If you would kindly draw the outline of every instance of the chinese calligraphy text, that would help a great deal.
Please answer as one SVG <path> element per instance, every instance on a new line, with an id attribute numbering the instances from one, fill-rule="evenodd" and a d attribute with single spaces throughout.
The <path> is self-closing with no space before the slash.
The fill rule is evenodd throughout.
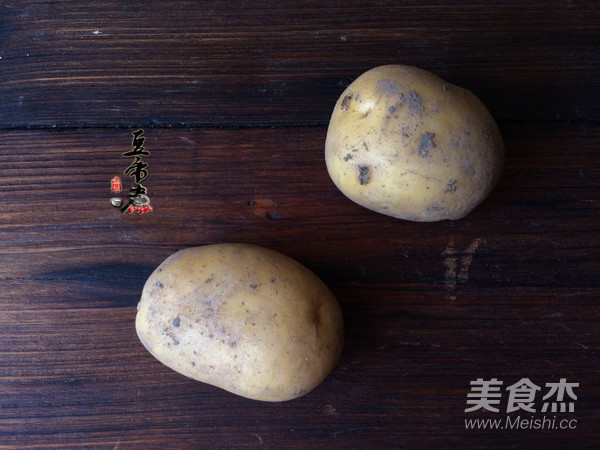
<path id="1" fill-rule="evenodd" d="M 133 160 L 123 173 L 129 177 L 133 178 L 134 184 L 130 189 L 126 203 L 120 198 L 112 198 L 111 203 L 114 207 L 118 207 L 123 212 L 143 214 L 152 211 L 152 206 L 150 206 L 150 199 L 147 194 L 147 188 L 141 183 L 149 176 L 148 165 L 142 158 L 150 156 L 150 152 L 144 147 L 146 139 L 143 130 L 141 129 L 132 132 L 133 137 L 132 142 L 132 149 L 126 152 L 122 153 L 122 157 L 129 158 L 133 158 Z M 111 191 L 118 193 L 122 190 L 121 179 L 117 176 L 111 180 Z"/>

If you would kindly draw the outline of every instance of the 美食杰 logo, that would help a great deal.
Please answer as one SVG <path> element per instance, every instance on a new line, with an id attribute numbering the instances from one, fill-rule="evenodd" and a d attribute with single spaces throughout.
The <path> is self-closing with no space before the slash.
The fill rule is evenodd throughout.
<path id="1" fill-rule="evenodd" d="M 479 378 L 470 382 L 470 390 L 467 395 L 465 413 L 473 414 L 478 412 L 507 413 L 505 418 L 465 418 L 465 429 L 490 429 L 509 430 L 513 429 L 546 430 L 571 430 L 577 428 L 577 419 L 571 416 L 575 411 L 575 402 L 578 398 L 574 389 L 579 387 L 579 383 L 568 382 L 566 378 L 562 378 L 557 382 L 547 382 L 543 387 L 535 383 L 528 378 L 522 378 L 513 384 L 508 385 L 503 389 L 504 382 L 496 378 L 487 379 Z M 505 397 L 507 402 L 502 403 Z"/>

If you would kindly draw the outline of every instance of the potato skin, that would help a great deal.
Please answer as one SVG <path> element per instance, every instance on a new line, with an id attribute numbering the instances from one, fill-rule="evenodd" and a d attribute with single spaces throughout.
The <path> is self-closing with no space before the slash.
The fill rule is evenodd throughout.
<path id="1" fill-rule="evenodd" d="M 338 302 L 322 281 L 304 266 L 283 254 L 262 247 L 246 244 L 216 244 L 182 250 L 170 256 L 154 271 L 145 284 L 138 307 L 136 326 L 138 337 L 151 354 L 168 367 L 190 378 L 216 386 L 241 396 L 261 401 L 285 401 L 304 395 L 313 389 L 332 371 L 340 356 L 343 344 L 343 318 Z"/>
<path id="2" fill-rule="evenodd" d="M 470 91 L 451 84 L 428 72 L 414 67 L 399 65 L 387 65 L 372 69 L 359 76 L 341 95 L 332 114 L 325 145 L 325 157 L 328 171 L 333 182 L 348 198 L 365 207 L 383 214 L 406 220 L 423 221 L 455 220 L 464 217 L 486 198 L 500 179 L 504 156 L 504 148 L 499 129 L 489 111 Z"/>

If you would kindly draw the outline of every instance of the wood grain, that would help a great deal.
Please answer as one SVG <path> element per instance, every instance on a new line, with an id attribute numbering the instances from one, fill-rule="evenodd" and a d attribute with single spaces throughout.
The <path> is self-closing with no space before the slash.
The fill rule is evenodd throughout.
<path id="1" fill-rule="evenodd" d="M 413 1 L 197 2 L 29 1 L 0 3 L 0 448 L 365 448 L 593 448 L 600 439 L 600 385 L 598 381 L 600 261 L 600 125 L 600 11 L 594 1 L 502 2 Z M 225 241 L 255 243 L 281 251 L 306 265 L 325 281 L 343 306 L 347 341 L 338 367 L 314 392 L 291 402 L 269 404 L 244 399 L 180 376 L 156 361 L 141 345 L 134 331 L 136 306 L 145 280 L 161 261 L 180 248 Z M 503 178 L 490 197 L 466 218 L 456 222 L 414 223 L 377 215 L 349 201 L 331 183 L 324 164 L 323 149 L 330 112 L 344 86 L 365 70 L 384 63 L 406 63 L 423 67 L 474 91 L 496 115 L 507 147 Z M 507 386 L 527 377 L 540 386 L 565 378 L 578 384 L 575 412 L 557 417 L 577 420 L 575 430 L 465 430 L 465 418 L 506 418 L 507 413 L 464 413 L 471 380 L 496 377 Z M 154 210 L 144 215 L 123 213 L 111 206 L 110 179 L 120 175 L 127 192 L 132 180 L 123 173 L 130 161 L 121 154 L 131 148 L 131 131 L 145 129 L 149 178 L 144 182 Z"/>
<path id="2" fill-rule="evenodd" d="M 493 6 L 452 1 L 412 2 L 311 1 L 295 2 L 254 1 L 250 2 L 104 1 L 91 2 L 35 1 L 2 4 L 0 18 L 3 45 L 0 64 L 3 107 L 0 111 L 0 124 L 10 127 L 145 126 L 233 126 L 326 124 L 342 88 L 364 71 L 378 65 L 403 63 L 425 68 L 455 84 L 466 86 L 479 96 L 499 120 L 575 120 L 600 118 L 600 83 L 597 70 L 600 53 L 600 14 L 595 1 L 564 2 L 560 1 L 502 2 Z"/>

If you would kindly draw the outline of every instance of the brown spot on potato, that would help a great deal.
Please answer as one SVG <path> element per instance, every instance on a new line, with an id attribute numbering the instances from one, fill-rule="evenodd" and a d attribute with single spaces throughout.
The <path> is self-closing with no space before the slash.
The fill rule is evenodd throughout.
<path id="1" fill-rule="evenodd" d="M 365 185 L 369 183 L 370 179 L 369 172 L 369 167 L 364 165 L 359 165 L 358 167 L 357 165 L 358 173 L 358 180 L 361 185 Z"/>
<path id="2" fill-rule="evenodd" d="M 180 319 L 181 318 L 177 317 L 172 321 L 174 327 L 176 327 L 176 328 L 180 327 Z"/>
<path id="3" fill-rule="evenodd" d="M 342 100 L 340 105 L 341 109 L 345 111 L 349 109 L 351 101 L 352 101 L 352 94 L 347 94 Z"/>
<path id="4" fill-rule="evenodd" d="M 437 147 L 433 141 L 435 134 L 430 132 L 426 132 L 421 136 L 418 151 L 418 155 L 423 158 L 426 158 L 430 156 L 430 149 Z"/>
<path id="5" fill-rule="evenodd" d="M 169 332 L 168 337 L 172 339 L 173 343 L 173 345 L 178 346 L 180 342 L 171 334 Z"/>
<path id="6" fill-rule="evenodd" d="M 457 185 L 457 181 L 455 180 L 450 180 L 447 185 L 446 191 L 444 192 L 452 193 L 456 192 L 457 188 L 456 183 Z"/>

